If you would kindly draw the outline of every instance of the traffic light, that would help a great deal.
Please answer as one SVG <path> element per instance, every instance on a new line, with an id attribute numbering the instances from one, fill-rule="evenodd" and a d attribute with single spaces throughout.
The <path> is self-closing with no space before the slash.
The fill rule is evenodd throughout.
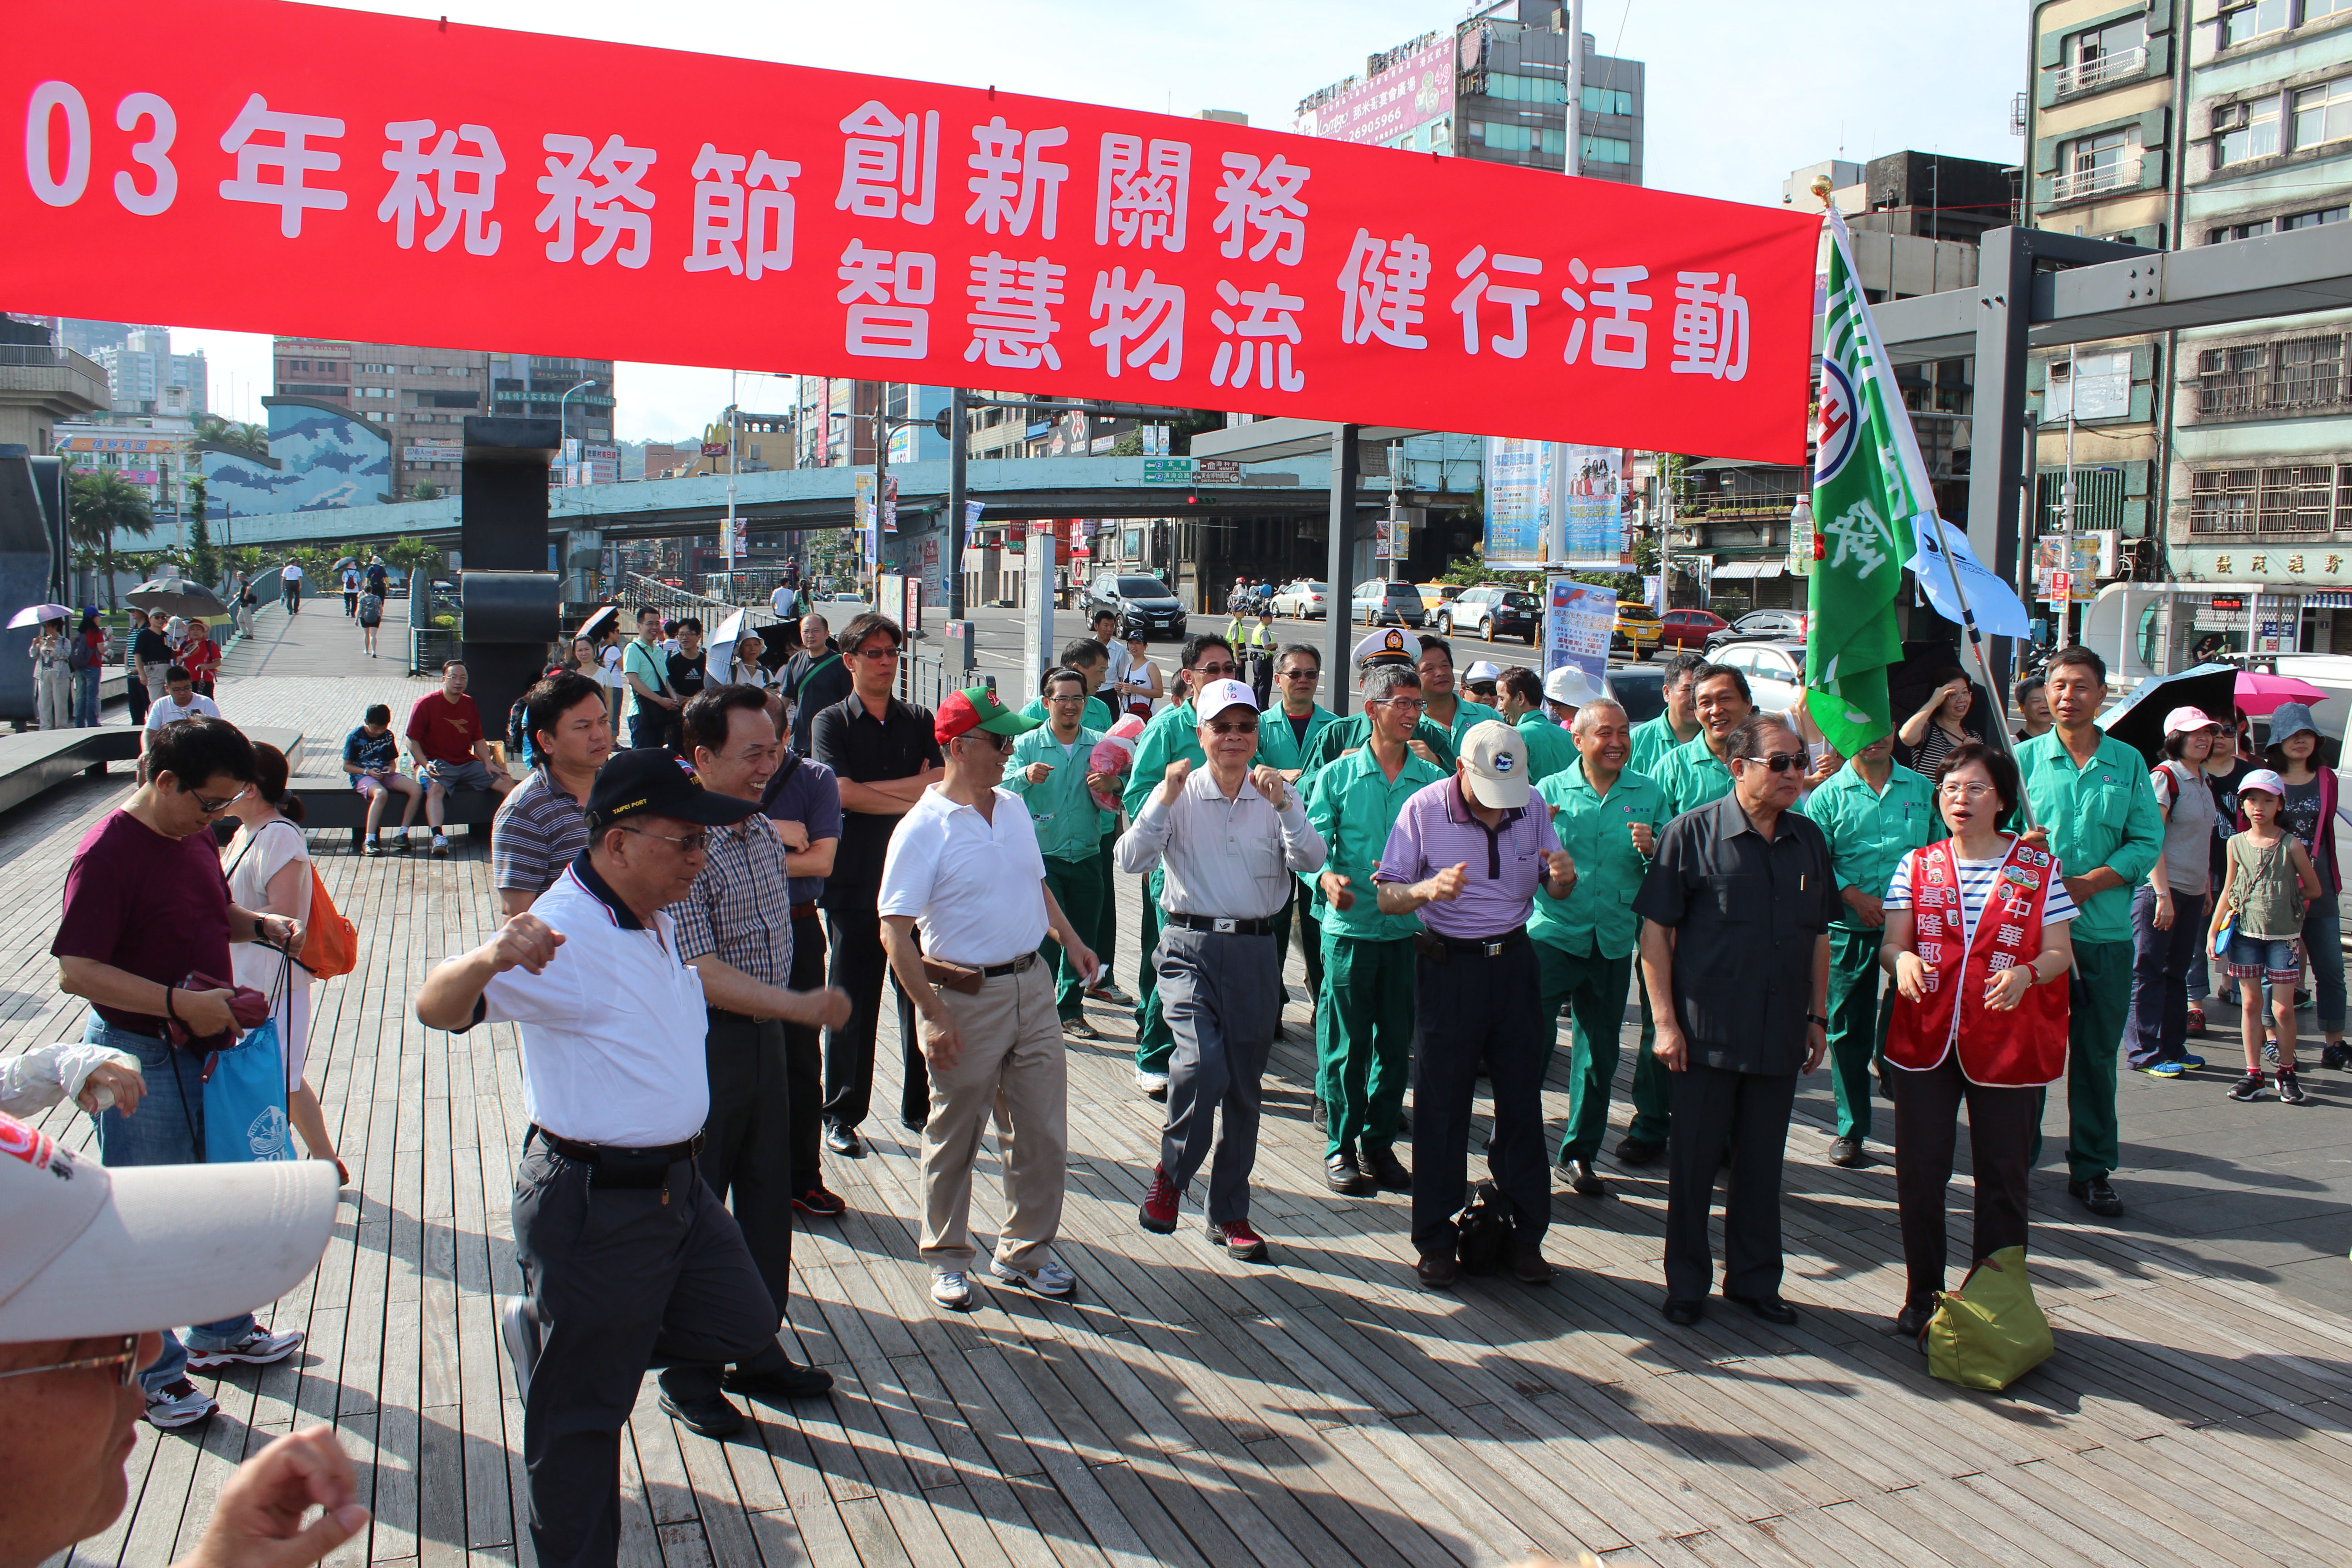
<path id="1" fill-rule="evenodd" d="M 942 408 L 937 415 L 933 422 L 936 430 L 942 439 L 951 439 L 950 426 L 952 408 Z"/>

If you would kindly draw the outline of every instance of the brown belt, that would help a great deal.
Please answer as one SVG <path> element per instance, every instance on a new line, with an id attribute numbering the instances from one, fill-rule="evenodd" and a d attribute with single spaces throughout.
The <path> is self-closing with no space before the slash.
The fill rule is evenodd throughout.
<path id="1" fill-rule="evenodd" d="M 820 912 L 820 904 L 814 900 L 795 903 L 791 906 L 791 917 L 794 920 L 816 917 Z"/>

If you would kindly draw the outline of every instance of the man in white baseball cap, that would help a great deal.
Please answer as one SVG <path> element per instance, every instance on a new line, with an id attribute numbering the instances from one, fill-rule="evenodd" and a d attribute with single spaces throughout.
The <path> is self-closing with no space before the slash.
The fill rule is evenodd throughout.
<path id="1" fill-rule="evenodd" d="M 161 1352 L 160 1328 L 188 1319 L 218 1320 L 278 1298 L 315 1268 L 331 1231 L 337 1192 L 332 1166 L 318 1161 L 111 1169 L 79 1157 L 27 1124 L 0 1114 L 0 1568 L 29 1568 L 107 1529 L 124 1507 L 125 1467 L 146 1402 L 134 1374 Z M 202 1542 L 183 1565 L 281 1568 L 313 1563 L 366 1525 L 349 1461 L 326 1427 L 278 1438 L 241 1467 L 223 1489 Z M 305 1529 L 300 1521 L 314 1503 L 326 1510 Z"/>
<path id="2" fill-rule="evenodd" d="M 1118 869 L 1138 875 L 1164 865 L 1164 921 L 1155 959 L 1163 1015 L 1175 1037 L 1160 1160 L 1139 1214 L 1144 1229 L 1172 1233 L 1183 1191 L 1214 1148 L 1205 1214 L 1209 1238 L 1236 1259 L 1265 1258 L 1266 1245 L 1249 1224 L 1249 1181 L 1256 1154 L 1260 1088 L 1283 996 L 1274 920 L 1287 900 L 1292 876 L 1321 870 L 1327 846 L 1276 769 L 1252 762 L 1258 750 L 1259 708 L 1250 688 L 1234 679 L 1213 679 L 1203 684 L 1192 700 L 1205 766 L 1196 774 L 1188 760 L 1176 760 L 1115 847 Z M 1222 1131 L 1212 1128 L 1222 1108 Z"/>

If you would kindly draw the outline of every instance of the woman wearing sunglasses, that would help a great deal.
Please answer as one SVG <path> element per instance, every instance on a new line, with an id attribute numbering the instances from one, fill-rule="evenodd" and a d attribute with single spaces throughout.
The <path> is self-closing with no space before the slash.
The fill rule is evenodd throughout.
<path id="1" fill-rule="evenodd" d="M 2006 754 L 1972 739 L 1953 747 L 1938 773 L 1935 801 L 1951 837 L 1904 856 L 1886 893 L 1881 963 L 1896 984 L 1885 1051 L 1895 1109 L 1896 1186 L 1909 1282 L 1895 1331 L 1914 1339 L 1925 1329 L 1946 1283 L 1945 1206 L 1960 1106 L 1968 1106 L 1975 1194 L 1971 1258 L 1978 1261 L 2026 1241 L 2027 1184 L 2042 1089 L 2065 1075 L 2074 906 L 2054 856 L 1998 826 L 2021 797 L 2017 764 Z"/>

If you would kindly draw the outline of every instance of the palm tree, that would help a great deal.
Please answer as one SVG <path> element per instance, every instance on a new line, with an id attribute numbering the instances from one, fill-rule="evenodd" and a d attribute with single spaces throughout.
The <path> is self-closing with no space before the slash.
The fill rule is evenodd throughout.
<path id="1" fill-rule="evenodd" d="M 266 427 L 257 424 L 227 420 L 216 415 L 206 415 L 197 421 L 195 434 L 198 439 L 244 447 L 266 455 L 268 447 L 268 434 Z"/>
<path id="2" fill-rule="evenodd" d="M 114 560 L 114 535 L 118 530 L 142 539 L 152 532 L 155 524 L 146 495 L 111 469 L 72 477 L 68 530 L 74 542 L 99 551 L 104 563 L 110 612 L 117 607 Z"/>

